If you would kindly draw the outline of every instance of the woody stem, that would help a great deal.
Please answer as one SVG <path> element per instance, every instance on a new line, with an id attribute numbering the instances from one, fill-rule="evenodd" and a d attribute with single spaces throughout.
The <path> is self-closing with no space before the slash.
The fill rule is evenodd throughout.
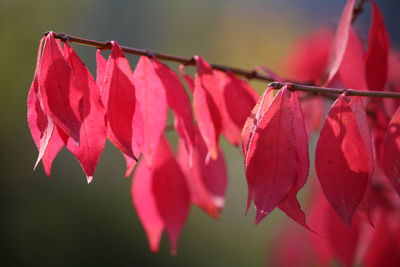
<path id="1" fill-rule="evenodd" d="M 161 60 L 170 61 L 187 65 L 196 65 L 194 58 L 183 57 L 167 54 L 141 49 L 133 48 L 125 46 L 120 46 L 124 53 L 139 55 L 144 56 L 153 56 Z M 248 71 L 241 69 L 229 66 L 218 64 L 210 64 L 213 69 L 219 70 L 225 72 L 230 72 L 242 76 L 246 77 L 248 79 L 256 79 L 269 82 L 274 81 L 273 77 L 266 75 L 262 75 L 254 71 Z M 102 42 L 79 37 L 72 36 L 64 33 L 54 33 L 54 38 L 62 40 L 67 40 L 70 42 L 95 47 L 99 49 L 110 49 L 111 45 L 107 42 Z M 46 35 L 50 32 L 46 32 L 45 35 Z"/>
<path id="2" fill-rule="evenodd" d="M 302 91 L 317 94 L 323 94 L 327 95 L 332 94 L 342 94 L 344 93 L 349 96 L 364 96 L 369 97 L 392 98 L 400 98 L 400 93 L 380 91 L 369 91 L 350 89 L 344 89 L 332 88 L 312 86 L 299 84 L 289 83 L 272 82 L 268 85 L 274 89 L 281 89 L 285 85 L 287 85 L 289 90 L 294 91 Z"/>
<path id="3" fill-rule="evenodd" d="M 377 91 L 365 91 L 349 89 L 341 89 L 321 87 L 299 84 L 295 82 L 290 84 L 290 90 L 309 92 L 315 94 L 340 94 L 345 93 L 348 95 L 373 97 L 394 98 L 400 98 L 400 93 Z M 229 66 L 217 64 L 210 64 L 213 68 L 224 72 L 228 72 L 243 76 L 249 79 L 255 79 L 270 82 L 270 86 L 275 89 L 279 89 L 283 87 L 284 83 L 275 82 L 272 76 L 259 74 L 255 71 L 249 71 Z M 183 57 L 140 49 L 123 46 L 121 46 L 122 50 L 126 53 L 145 56 L 152 56 L 162 60 L 170 61 L 180 63 L 186 65 L 195 65 L 195 60 L 192 58 Z M 111 47 L 110 42 L 102 42 L 79 37 L 77 37 L 62 33 L 54 33 L 55 38 L 71 42 L 95 47 L 99 49 L 110 49 Z M 44 34 L 47 35 L 49 31 Z"/>

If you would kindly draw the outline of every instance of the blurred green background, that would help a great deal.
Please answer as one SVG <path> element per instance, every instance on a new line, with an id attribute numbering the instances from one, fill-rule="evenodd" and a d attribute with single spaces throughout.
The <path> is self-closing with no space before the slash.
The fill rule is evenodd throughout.
<path id="1" fill-rule="evenodd" d="M 281 224 L 292 223 L 277 210 L 255 228 L 253 224 L 254 213 L 244 217 L 247 190 L 242 165 L 242 159 L 238 149 L 230 147 L 222 140 L 229 168 L 230 179 L 225 210 L 220 221 L 213 221 L 196 208 L 192 208 L 190 217 L 183 231 L 177 256 L 170 256 L 165 237 L 158 254 L 150 254 L 145 234 L 131 205 L 130 192 L 130 179 L 123 178 L 125 161 L 109 143 L 98 166 L 94 181 L 88 186 L 85 177 L 78 164 L 68 152 L 63 150 L 55 161 L 51 178 L 46 177 L 41 166 L 34 173 L 32 168 L 36 159 L 37 150 L 30 136 L 26 120 L 26 98 L 33 74 L 38 43 L 44 31 L 52 30 L 98 40 L 117 40 L 120 44 L 184 56 L 201 55 L 211 62 L 227 64 L 250 69 L 257 65 L 263 64 L 278 72 L 282 71 L 281 62 L 298 37 L 315 28 L 326 25 L 335 25 L 345 1 L 289 0 L 258 0 L 238 1 L 218 0 L 190 1 L 179 0 L 161 1 L 134 1 L 78 0 L 62 1 L 40 0 L 0 0 L 0 106 L 1 214 L 0 239 L 2 256 L 0 262 L 1 266 L 262 266 L 268 263 Z M 392 36 L 399 36 L 397 13 L 399 4 L 394 1 L 378 1 L 382 8 Z M 74 45 L 76 49 L 90 68 L 94 69 L 95 49 Z M 368 15 L 362 17 L 358 24 L 360 28 L 368 29 Z M 251 83 L 260 91 L 266 86 L 262 83 Z M 133 63 L 138 57 L 129 56 Z M 400 40 L 392 39 L 395 44 Z"/>

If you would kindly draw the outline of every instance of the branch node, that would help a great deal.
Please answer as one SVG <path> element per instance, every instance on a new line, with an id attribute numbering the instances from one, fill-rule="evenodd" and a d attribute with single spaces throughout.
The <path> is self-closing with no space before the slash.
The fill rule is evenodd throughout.
<path id="1" fill-rule="evenodd" d="M 295 91 L 295 86 L 291 83 L 286 83 L 287 89 L 292 92 Z"/>
<path id="2" fill-rule="evenodd" d="M 231 70 L 227 67 L 223 65 L 221 65 L 220 67 L 219 65 L 219 70 L 224 72 L 228 74 L 229 73 L 231 73 Z"/>
<path id="3" fill-rule="evenodd" d="M 245 78 L 249 80 L 253 78 L 258 76 L 258 74 L 257 70 L 254 69 L 252 70 L 248 73 L 245 75 L 243 76 L 247 77 Z"/>
<path id="4" fill-rule="evenodd" d="M 63 42 L 69 41 L 70 38 L 67 34 L 63 33 L 58 33 L 58 39 L 59 39 Z"/>
<path id="5" fill-rule="evenodd" d="M 188 62 L 184 63 L 180 63 L 185 66 L 192 65 L 196 65 L 196 56 L 193 56 L 189 58 Z"/>
<path id="6" fill-rule="evenodd" d="M 156 58 L 156 53 L 153 51 L 148 49 L 144 50 L 146 51 L 146 56 L 150 59 Z"/>
<path id="7" fill-rule="evenodd" d="M 284 85 L 282 83 L 275 81 L 270 83 L 269 82 L 268 87 L 275 89 L 281 89 Z"/>
<path id="8" fill-rule="evenodd" d="M 348 89 L 341 89 L 341 93 L 345 95 L 346 96 L 348 96 L 351 91 Z"/>
<path id="9" fill-rule="evenodd" d="M 112 40 L 110 41 L 105 41 L 105 46 L 100 48 L 97 49 L 104 50 L 111 49 L 113 47 L 113 43 L 114 41 Z"/>

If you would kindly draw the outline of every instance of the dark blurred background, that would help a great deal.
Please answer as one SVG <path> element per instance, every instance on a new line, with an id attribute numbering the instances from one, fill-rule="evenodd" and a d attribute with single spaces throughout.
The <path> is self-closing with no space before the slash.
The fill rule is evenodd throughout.
<path id="1" fill-rule="evenodd" d="M 183 231 L 177 256 L 170 256 L 165 237 L 158 254 L 150 254 L 145 234 L 131 205 L 130 192 L 130 179 L 123 178 L 125 162 L 115 148 L 108 144 L 98 166 L 94 181 L 88 186 L 85 177 L 78 164 L 68 152 L 63 150 L 55 161 L 51 178 L 46 177 L 41 166 L 34 173 L 32 168 L 36 159 L 37 151 L 29 132 L 26 120 L 26 99 L 34 69 L 38 43 L 44 31 L 53 30 L 97 40 L 117 40 L 120 44 L 184 56 L 201 55 L 209 61 L 250 68 L 263 64 L 278 72 L 282 71 L 282 60 L 297 38 L 316 28 L 328 25 L 335 26 L 345 1 L 291 0 L 249 0 L 245 1 L 213 0 L 191 1 L 178 0 L 118 1 L 73 0 L 67 1 L 41 0 L 0 0 L 0 106 L 1 218 L 0 222 L 1 266 L 260 266 L 268 264 L 281 224 L 292 223 L 277 210 L 255 228 L 253 224 L 254 213 L 244 217 L 247 190 L 240 151 L 223 143 L 229 167 L 230 181 L 226 203 L 226 208 L 220 221 L 213 221 L 196 208 L 192 208 L 190 217 Z M 400 39 L 398 11 L 400 7 L 400 1 L 378 0 L 391 34 L 392 45 L 399 46 Z M 74 45 L 76 49 L 90 68 L 94 69 L 95 49 Z M 364 33 L 363 38 L 367 37 L 369 9 L 369 4 L 356 26 Z M 251 83 L 260 91 L 266 86 L 262 83 Z M 129 56 L 133 63 L 138 58 Z"/>

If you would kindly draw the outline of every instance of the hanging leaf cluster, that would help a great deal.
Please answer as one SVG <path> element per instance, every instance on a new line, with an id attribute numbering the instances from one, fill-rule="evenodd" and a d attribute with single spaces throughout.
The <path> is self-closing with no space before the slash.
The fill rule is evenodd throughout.
<path id="1" fill-rule="evenodd" d="M 66 39 L 60 42 L 51 31 L 40 42 L 34 78 L 28 96 L 28 121 L 31 133 L 39 152 L 35 167 L 42 161 L 46 174 L 50 176 L 52 163 L 60 150 L 64 147 L 73 154 L 82 167 L 89 183 L 92 179 L 107 139 L 120 151 L 126 161 L 126 177 L 134 173 L 131 191 L 133 204 L 147 234 L 151 250 L 157 252 L 162 234 L 165 230 L 170 242 L 172 254 L 176 252 L 180 233 L 188 216 L 190 207 L 193 203 L 213 218 L 218 218 L 223 208 L 227 182 L 227 172 L 220 140 L 221 135 L 233 146 L 241 147 L 248 188 L 247 210 L 254 204 L 257 224 L 277 207 L 293 220 L 310 231 L 303 231 L 323 239 L 321 247 L 329 245 L 318 252 L 327 264 L 333 257 L 348 266 L 354 264 L 363 225 L 369 226 L 371 244 L 380 242 L 393 249 L 400 249 L 400 238 L 385 242 L 400 232 L 400 224 L 385 227 L 400 213 L 397 196 L 400 192 L 400 109 L 396 100 L 346 95 L 346 90 L 332 103 L 325 119 L 323 115 L 329 100 L 297 91 L 288 83 L 279 92 L 270 87 L 259 97 L 255 90 L 244 80 L 231 73 L 215 69 L 200 56 L 193 57 L 196 69 L 194 77 L 185 73 L 184 66 L 180 66 L 180 76 L 152 55 L 141 56 L 133 71 L 119 44 L 115 41 L 109 42 L 110 54 L 107 60 L 98 49 L 96 53 L 97 71 L 95 79 Z M 398 55 L 390 49 L 389 38 L 381 13 L 375 1 L 371 1 L 372 19 L 367 43 L 363 43 L 351 23 L 356 0 L 347 0 L 336 30 L 322 29 L 300 41 L 286 63 L 292 80 L 327 87 L 382 91 L 400 91 L 398 76 L 394 71 L 399 69 Z M 312 216 L 310 225 L 296 195 L 306 184 L 310 171 L 309 140 L 319 133 L 315 151 L 315 168 L 321 190 L 315 201 L 319 216 Z M 179 139 L 175 150 L 165 136 L 169 108 L 173 112 L 174 127 Z M 372 267 L 387 252 L 370 248 L 364 254 L 363 262 Z M 314 233 L 324 232 L 328 235 L 323 238 Z M 273 73 L 280 82 L 286 80 Z M 266 67 L 259 67 L 263 71 L 271 73 Z M 346 242 L 348 237 L 355 242 Z"/>

